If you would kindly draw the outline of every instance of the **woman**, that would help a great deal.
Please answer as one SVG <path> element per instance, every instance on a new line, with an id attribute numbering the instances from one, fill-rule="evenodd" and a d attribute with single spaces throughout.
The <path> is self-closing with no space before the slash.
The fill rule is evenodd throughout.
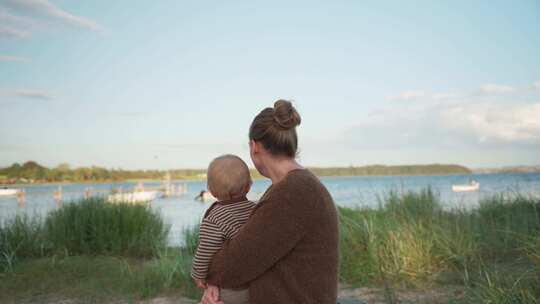
<path id="1" fill-rule="evenodd" d="M 336 303 L 337 294 L 338 250 L 338 224 L 336 208 L 328 191 L 312 173 L 298 164 L 295 159 L 297 152 L 297 138 L 296 127 L 301 121 L 301 117 L 289 101 L 278 100 L 272 108 L 266 108 L 259 113 L 252 122 L 249 133 L 251 158 L 257 170 L 264 176 L 271 179 L 272 183 L 257 205 L 249 220 L 233 239 L 226 242 L 220 251 L 213 257 L 207 280 L 210 285 L 202 299 L 203 304 L 223 303 L 218 300 L 219 287 L 234 289 L 249 286 L 249 295 L 250 303 L 262 304 L 267 303 Z"/>

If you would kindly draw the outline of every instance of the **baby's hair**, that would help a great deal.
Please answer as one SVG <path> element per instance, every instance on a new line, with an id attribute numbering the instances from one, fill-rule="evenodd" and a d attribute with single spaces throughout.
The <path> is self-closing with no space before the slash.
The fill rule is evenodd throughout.
<path id="1" fill-rule="evenodd" d="M 217 198 L 221 200 L 230 199 L 243 196 L 248 193 L 251 183 L 251 179 L 249 169 L 245 162 L 239 157 L 231 154 L 227 154 L 218 157 L 210 162 L 207 172 L 207 181 L 210 192 Z"/>

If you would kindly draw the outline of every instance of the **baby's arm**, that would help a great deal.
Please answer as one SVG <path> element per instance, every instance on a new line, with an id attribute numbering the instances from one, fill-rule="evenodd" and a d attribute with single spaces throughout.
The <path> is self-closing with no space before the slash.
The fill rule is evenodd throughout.
<path id="1" fill-rule="evenodd" d="M 225 239 L 222 230 L 214 223 L 207 218 L 204 218 L 200 226 L 199 237 L 199 244 L 193 260 L 191 275 L 199 288 L 205 288 L 206 284 L 206 277 L 208 272 L 208 268 L 212 258 L 216 252 L 220 249 Z"/>

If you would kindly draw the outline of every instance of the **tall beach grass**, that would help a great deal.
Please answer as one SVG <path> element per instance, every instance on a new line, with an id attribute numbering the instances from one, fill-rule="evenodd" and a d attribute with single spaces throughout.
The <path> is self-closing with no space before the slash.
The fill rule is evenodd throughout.
<path id="1" fill-rule="evenodd" d="M 473 303 L 536 303 L 531 299 L 540 299 L 540 244 L 540 199 L 521 196 L 499 195 L 481 201 L 479 208 L 472 210 L 445 210 L 436 195 L 429 188 L 418 192 L 397 193 L 392 191 L 383 198 L 378 209 L 361 209 L 339 208 L 341 227 L 341 254 L 340 267 L 341 281 L 355 285 L 384 286 L 393 298 L 392 290 L 407 288 L 429 288 L 436 285 L 458 284 L 466 287 L 467 292 L 463 300 Z M 506 300 L 492 301 L 499 297 Z"/>
<path id="2" fill-rule="evenodd" d="M 125 204 L 110 204 L 105 202 L 103 198 L 91 198 L 75 204 L 67 204 L 66 206 L 52 212 L 48 215 L 44 224 L 45 234 L 53 249 L 63 251 L 71 255 L 92 254 L 102 254 L 140 257 L 154 256 L 166 246 L 168 228 L 164 223 L 159 214 L 153 211 L 147 205 Z"/>
<path id="3" fill-rule="evenodd" d="M 91 302 L 99 302 L 119 296 L 133 300 L 155 296 L 163 291 L 172 290 L 193 298 L 200 297 L 201 293 L 192 282 L 190 275 L 192 258 L 198 242 L 198 227 L 184 230 L 186 246 L 182 248 L 168 248 L 166 242 L 169 228 L 158 214 L 146 205 L 126 204 L 122 203 L 112 204 L 107 203 L 104 198 L 97 197 L 67 204 L 47 214 L 45 218 L 18 215 L 0 225 L 0 278 L 5 279 L 6 290 L 0 287 L 0 294 L 5 294 L 3 300 L 9 301 L 21 297 L 33 297 L 25 291 L 29 284 L 39 289 L 37 292 L 46 294 L 51 291 L 60 290 Z M 80 286 L 67 288 L 66 284 L 75 280 L 80 281 Z M 109 297 L 102 293 L 110 293 Z M 43 281 L 49 282 L 43 285 Z"/>
<path id="4" fill-rule="evenodd" d="M 17 259 L 58 255 L 104 255 L 138 257 L 147 257 L 156 256 L 165 249 L 168 228 L 164 223 L 159 214 L 151 210 L 148 206 L 127 204 L 107 204 L 104 198 L 97 197 L 83 200 L 75 203 L 67 204 L 60 208 L 51 212 L 43 219 L 39 217 L 30 217 L 24 214 L 15 217 L 0 224 L 0 270 L 12 270 L 13 266 Z"/>
<path id="5" fill-rule="evenodd" d="M 455 298 L 454 303 L 535 303 L 540 297 L 540 199 L 516 195 L 498 195 L 482 200 L 477 208 L 472 210 L 444 209 L 438 197 L 430 188 L 415 192 L 389 192 L 381 197 L 379 207 L 374 209 L 356 209 L 339 207 L 340 231 L 340 282 L 355 286 L 371 286 L 385 289 L 389 304 L 399 301 L 397 291 L 405 289 L 427 289 L 449 285 L 462 287 L 465 293 Z M 184 230 L 184 246 L 180 248 L 168 248 L 165 243 L 168 231 L 160 216 L 145 206 L 107 204 L 101 197 L 66 205 L 41 219 L 19 216 L 0 225 L 0 275 L 8 287 L 0 292 L 24 291 L 29 282 L 17 282 L 22 276 L 28 280 L 44 280 L 51 275 L 62 277 L 64 281 L 72 280 L 73 272 L 81 271 L 89 276 L 112 277 L 119 282 L 107 292 L 117 295 L 132 295 L 135 299 L 151 297 L 167 291 L 173 291 L 194 298 L 201 296 L 190 278 L 191 263 L 198 241 L 198 227 Z M 89 279 L 85 290 L 73 291 L 89 295 L 92 300 L 99 300 L 102 281 Z"/>
<path id="6" fill-rule="evenodd" d="M 13 267 L 17 260 L 23 257 L 38 257 L 44 255 L 45 249 L 45 236 L 42 223 L 40 217 L 30 217 L 26 215 L 21 215 L 0 224 L 0 272 L 8 271 L 12 271 Z"/>

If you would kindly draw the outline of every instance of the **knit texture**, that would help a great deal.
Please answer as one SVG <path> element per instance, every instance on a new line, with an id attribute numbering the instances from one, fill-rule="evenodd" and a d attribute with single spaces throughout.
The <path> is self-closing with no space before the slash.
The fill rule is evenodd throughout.
<path id="1" fill-rule="evenodd" d="M 236 288 L 249 284 L 250 303 L 264 304 L 269 303 L 336 303 L 338 279 L 338 242 L 339 238 L 337 213 L 333 200 L 325 187 L 309 170 L 298 169 L 289 172 L 285 178 L 268 189 L 255 208 L 249 220 L 238 232 L 233 239 L 224 242 L 221 249 L 214 255 L 210 265 L 207 279 L 210 284 L 225 288 Z"/>

